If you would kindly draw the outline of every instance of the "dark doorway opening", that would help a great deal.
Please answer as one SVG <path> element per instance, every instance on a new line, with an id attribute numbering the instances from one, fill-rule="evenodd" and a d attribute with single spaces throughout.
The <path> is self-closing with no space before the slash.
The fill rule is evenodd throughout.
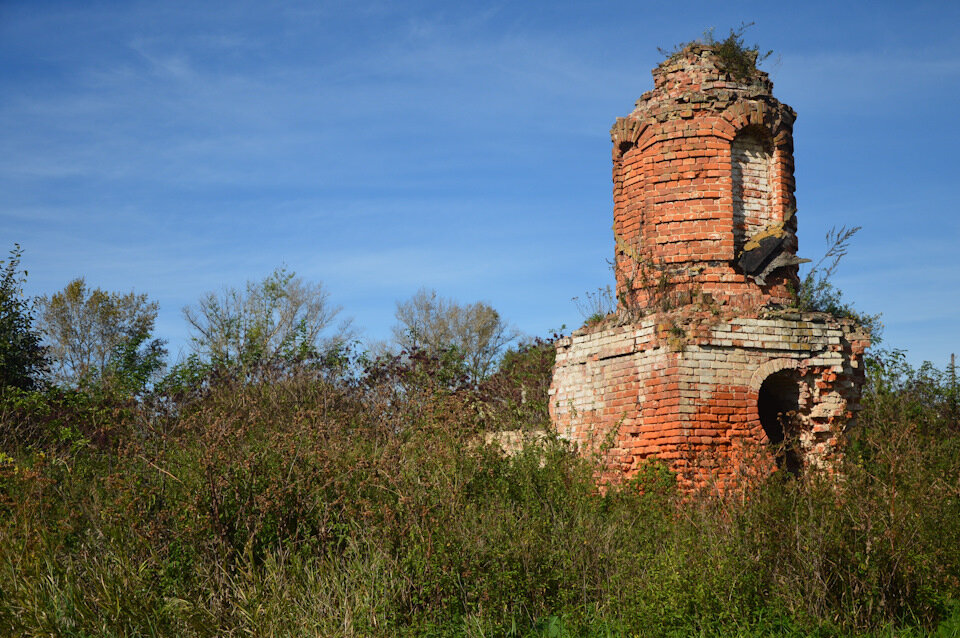
<path id="1" fill-rule="evenodd" d="M 763 382 L 759 391 L 758 408 L 761 424 L 770 442 L 776 449 L 776 460 L 778 467 L 794 474 L 799 474 L 802 464 L 797 448 L 799 399 L 800 390 L 798 373 L 794 370 L 783 370 L 767 377 Z"/>

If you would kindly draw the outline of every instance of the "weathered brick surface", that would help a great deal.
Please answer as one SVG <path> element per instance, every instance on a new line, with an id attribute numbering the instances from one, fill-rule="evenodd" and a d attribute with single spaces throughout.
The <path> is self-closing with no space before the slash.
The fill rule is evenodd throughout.
<path id="1" fill-rule="evenodd" d="M 617 318 L 576 332 L 559 341 L 549 410 L 560 435 L 576 442 L 585 453 L 602 453 L 608 481 L 630 476 L 644 459 L 655 457 L 668 461 L 689 488 L 710 482 L 722 488 L 740 480 L 744 472 L 764 474 L 772 469 L 770 413 L 779 414 L 780 433 L 795 441 L 791 452 L 803 466 L 823 466 L 837 455 L 838 436 L 856 415 L 863 378 L 862 356 L 869 339 L 854 322 L 816 313 L 802 314 L 788 310 L 797 281 L 792 144 L 793 110 L 771 97 L 772 84 L 762 71 L 747 82 L 728 77 L 709 48 L 694 45 L 653 71 L 655 89 L 643 96 L 630 116 L 619 118 L 612 129 L 615 261 L 619 307 Z M 765 237 L 772 247 L 764 273 L 744 271 L 744 252 L 758 249 Z"/>
<path id="2" fill-rule="evenodd" d="M 772 84 L 762 71 L 751 82 L 735 80 L 724 73 L 710 48 L 691 47 L 653 71 L 655 89 L 643 95 L 630 115 L 617 119 L 611 131 L 613 146 L 614 223 L 618 294 L 641 306 L 650 302 L 648 288 L 665 274 L 683 287 L 695 286 L 721 302 L 748 308 L 790 300 L 789 284 L 796 285 L 796 267 L 783 269 L 760 287 L 733 265 L 747 238 L 767 225 L 780 223 L 794 229 L 793 124 L 796 112 L 771 96 Z"/>
<path id="3" fill-rule="evenodd" d="M 676 328 L 659 323 L 664 316 L 653 316 L 629 325 L 579 331 L 559 342 L 550 405 L 553 421 L 561 435 L 578 443 L 583 450 L 603 453 L 610 478 L 631 474 L 642 460 L 652 456 L 669 461 L 673 469 L 692 484 L 710 480 L 729 482 L 748 470 L 732 460 L 767 441 L 758 414 L 759 387 L 768 376 L 783 370 L 795 370 L 799 380 L 797 443 L 805 464 L 819 466 L 831 460 L 839 433 L 855 417 L 863 377 L 862 354 L 868 342 L 858 327 L 851 320 L 839 320 L 821 314 L 793 315 L 762 318 L 733 318 L 710 325 L 702 337 L 688 337 L 697 330 L 686 328 L 680 344 L 676 340 Z"/>

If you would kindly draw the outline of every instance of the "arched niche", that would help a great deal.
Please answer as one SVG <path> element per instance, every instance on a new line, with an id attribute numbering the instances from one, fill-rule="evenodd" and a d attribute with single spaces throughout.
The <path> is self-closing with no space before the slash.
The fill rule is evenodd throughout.
<path id="1" fill-rule="evenodd" d="M 735 254 L 739 255 L 748 239 L 754 234 L 774 222 L 773 204 L 774 198 L 773 164 L 774 160 L 773 143 L 768 134 L 761 127 L 751 126 L 739 131 L 732 142 L 731 149 L 733 222 Z"/>

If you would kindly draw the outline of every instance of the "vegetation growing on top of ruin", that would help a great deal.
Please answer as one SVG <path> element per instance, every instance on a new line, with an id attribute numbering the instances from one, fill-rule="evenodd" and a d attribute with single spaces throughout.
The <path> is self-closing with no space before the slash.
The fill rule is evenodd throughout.
<path id="1" fill-rule="evenodd" d="M 762 52 L 758 44 L 748 45 L 744 43 L 744 34 L 754 23 L 742 23 L 738 28 L 731 28 L 728 36 L 722 40 L 717 40 L 714 36 L 714 27 L 707 28 L 701 37 L 693 40 L 677 44 L 672 49 L 658 48 L 659 52 L 669 59 L 677 56 L 693 44 L 709 48 L 714 51 L 720 62 L 722 69 L 736 79 L 745 81 L 754 78 L 760 64 L 772 55 L 772 49 Z"/>
<path id="2" fill-rule="evenodd" d="M 600 324 L 609 316 L 616 313 L 618 302 L 617 297 L 612 287 L 608 285 L 593 291 L 586 291 L 583 296 L 574 297 L 572 300 L 583 318 L 586 326 L 588 327 Z"/>

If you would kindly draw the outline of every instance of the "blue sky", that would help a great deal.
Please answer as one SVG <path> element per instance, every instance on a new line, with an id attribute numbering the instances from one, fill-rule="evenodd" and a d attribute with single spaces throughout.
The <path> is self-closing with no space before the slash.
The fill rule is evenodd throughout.
<path id="1" fill-rule="evenodd" d="M 720 37 L 743 21 L 755 21 L 746 38 L 775 51 L 766 64 L 778 97 L 800 113 L 795 127 L 800 254 L 817 259 L 824 249 L 824 235 L 833 225 L 863 226 L 834 281 L 861 311 L 884 314 L 886 346 L 907 349 L 911 360 L 945 364 L 960 347 L 958 152 L 960 145 L 960 3 L 592 2 L 307 2 L 303 3 L 61 2 L 1 0 L 0 5 L 0 251 L 22 244 L 30 294 L 52 294 L 78 275 L 107 290 L 144 292 L 161 304 L 156 333 L 169 340 L 173 356 L 187 348 L 188 329 L 180 311 L 207 291 L 264 277 L 282 263 L 308 279 L 321 281 L 367 339 L 387 338 L 396 303 L 425 285 L 466 303 L 485 299 L 521 331 L 534 336 L 583 321 L 571 298 L 613 282 L 607 263 L 613 253 L 609 128 L 652 84 L 650 70 L 662 59 L 658 52 L 715 26 Z"/>

